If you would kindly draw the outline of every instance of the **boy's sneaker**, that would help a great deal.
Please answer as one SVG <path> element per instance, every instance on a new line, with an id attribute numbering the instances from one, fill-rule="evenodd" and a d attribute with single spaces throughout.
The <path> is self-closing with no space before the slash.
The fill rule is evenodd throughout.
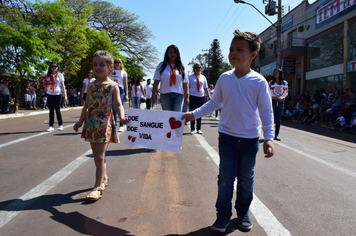
<path id="1" fill-rule="evenodd" d="M 62 131 L 64 129 L 62 125 L 61 125 L 58 127 L 58 131 Z"/>
<path id="2" fill-rule="evenodd" d="M 193 135 L 194 133 L 195 135 L 195 132 L 197 131 L 193 130 L 189 133 Z"/>
<path id="3" fill-rule="evenodd" d="M 120 126 L 118 131 L 121 132 L 123 132 L 124 131 L 123 126 Z"/>
<path id="4" fill-rule="evenodd" d="M 198 134 L 202 134 L 204 133 L 200 130 L 198 130 L 197 132 Z"/>
<path id="5" fill-rule="evenodd" d="M 217 219 L 211 227 L 211 230 L 219 232 L 225 232 L 230 223 L 230 218 L 226 217 L 218 217 Z"/>
<path id="6" fill-rule="evenodd" d="M 239 217 L 238 221 L 238 225 L 241 230 L 247 231 L 251 229 L 253 225 L 250 219 L 248 214 L 246 214 L 241 220 Z"/>
<path id="7" fill-rule="evenodd" d="M 54 127 L 52 126 L 51 126 L 47 129 L 47 133 L 48 132 L 54 131 Z"/>

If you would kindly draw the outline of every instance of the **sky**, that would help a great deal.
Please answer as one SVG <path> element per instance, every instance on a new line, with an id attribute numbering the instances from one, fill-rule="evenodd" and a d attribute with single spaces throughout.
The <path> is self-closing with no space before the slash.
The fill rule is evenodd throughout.
<path id="1" fill-rule="evenodd" d="M 226 61 L 234 30 L 237 29 L 244 32 L 254 32 L 260 34 L 271 25 L 260 13 L 251 6 L 246 4 L 237 4 L 232 0 L 161 0 L 147 1 L 149 0 L 107 0 L 110 2 L 139 17 L 139 22 L 143 22 L 155 37 L 149 42 L 158 49 L 158 59 L 157 64 L 163 60 L 165 50 L 169 45 L 175 44 L 179 49 L 183 63 L 190 72 L 191 68 L 187 66 L 197 55 L 205 53 L 201 50 L 207 50 L 214 39 L 218 39 L 220 43 L 220 47 Z M 303 0 L 281 0 L 284 7 L 284 14 L 288 13 L 288 8 L 292 9 L 301 3 Z M 245 2 L 252 4 L 264 14 L 265 5 L 262 0 L 245 0 Z M 144 71 L 147 75 L 144 79 L 153 78 L 154 70 L 151 71 Z M 277 21 L 277 16 L 266 16 L 273 23 Z M 310 4 L 316 0 L 309 0 Z"/>

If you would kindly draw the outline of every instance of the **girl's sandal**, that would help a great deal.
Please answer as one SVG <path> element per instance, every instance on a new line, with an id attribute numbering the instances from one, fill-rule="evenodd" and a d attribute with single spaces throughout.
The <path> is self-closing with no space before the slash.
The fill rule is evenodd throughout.
<path id="1" fill-rule="evenodd" d="M 93 189 L 89 194 L 89 195 L 86 196 L 86 199 L 93 201 L 95 201 L 99 200 L 102 196 L 102 191 L 103 191 L 102 187 L 97 187 Z"/>
<path id="2" fill-rule="evenodd" d="M 104 189 L 108 186 L 109 180 L 109 178 L 108 177 L 104 177 L 104 178 L 101 185 L 103 191 L 104 190 L 106 190 Z"/>

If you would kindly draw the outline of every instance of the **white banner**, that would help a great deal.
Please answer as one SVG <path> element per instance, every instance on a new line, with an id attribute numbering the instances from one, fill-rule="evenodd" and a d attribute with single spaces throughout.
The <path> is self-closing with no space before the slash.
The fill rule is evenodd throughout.
<path id="1" fill-rule="evenodd" d="M 287 96 L 288 92 L 288 85 L 272 85 L 271 88 L 271 93 L 272 97 L 285 98 Z"/>
<path id="2" fill-rule="evenodd" d="M 170 111 L 145 110 L 137 109 L 129 109 L 127 114 L 128 118 L 127 130 L 126 133 L 125 144 L 143 148 L 154 149 L 179 153 L 181 152 L 183 130 L 184 128 L 184 120 L 181 120 L 183 113 Z"/>

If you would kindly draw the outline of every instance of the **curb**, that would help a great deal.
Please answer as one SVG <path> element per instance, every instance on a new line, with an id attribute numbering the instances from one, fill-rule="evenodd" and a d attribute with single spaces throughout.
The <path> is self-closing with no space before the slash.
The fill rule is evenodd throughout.
<path id="1" fill-rule="evenodd" d="M 24 112 L 22 113 L 18 112 L 14 114 L 12 114 L 0 115 L 0 120 L 14 118 L 22 117 L 26 116 L 30 116 L 44 114 L 48 114 L 49 112 L 49 110 L 45 110 L 43 111 L 34 111 Z M 80 109 L 84 108 L 81 106 L 77 106 L 79 107 L 67 108 L 61 108 L 61 111 L 71 110 L 76 109 Z"/>

